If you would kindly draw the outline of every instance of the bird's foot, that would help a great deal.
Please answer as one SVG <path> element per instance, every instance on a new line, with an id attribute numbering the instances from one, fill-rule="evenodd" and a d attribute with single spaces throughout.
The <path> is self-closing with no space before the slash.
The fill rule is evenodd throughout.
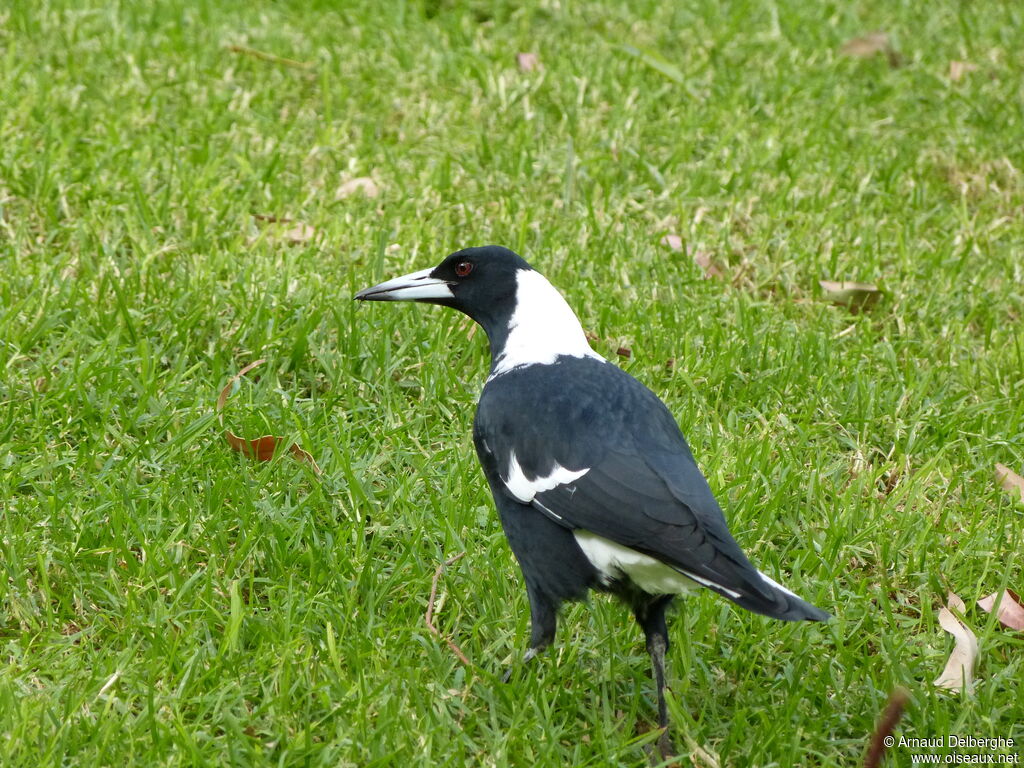
<path id="1" fill-rule="evenodd" d="M 678 766 L 683 764 L 675 751 L 674 746 L 667 727 L 660 729 L 661 733 L 655 742 L 645 745 L 643 749 L 651 768 L 664 768 L 668 766 Z"/>
<path id="2" fill-rule="evenodd" d="M 539 654 L 542 649 L 531 647 L 526 652 L 523 657 L 521 664 L 525 664 Z M 502 678 L 502 683 L 508 683 L 511 677 L 513 671 L 517 665 L 513 662 L 506 670 Z"/>
<path id="3" fill-rule="evenodd" d="M 662 760 L 670 760 L 676 757 L 674 748 L 671 737 L 669 733 L 669 729 L 666 725 L 662 730 L 661 734 L 656 742 L 661 756 Z"/>

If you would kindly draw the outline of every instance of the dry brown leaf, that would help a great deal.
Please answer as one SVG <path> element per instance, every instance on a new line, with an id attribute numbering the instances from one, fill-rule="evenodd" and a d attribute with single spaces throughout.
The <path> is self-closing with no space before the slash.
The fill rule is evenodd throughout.
<path id="1" fill-rule="evenodd" d="M 854 311 L 868 308 L 878 301 L 881 295 L 880 289 L 873 284 L 843 281 L 834 281 L 820 280 L 819 284 L 823 291 L 825 299 L 834 304 L 847 307 Z"/>
<path id="2" fill-rule="evenodd" d="M 888 35 L 884 32 L 879 31 L 862 36 L 856 37 L 844 43 L 839 49 L 842 54 L 855 57 L 866 58 L 887 50 L 890 46 Z"/>
<path id="3" fill-rule="evenodd" d="M 311 226 L 301 222 L 297 222 L 291 227 L 283 231 L 281 236 L 283 240 L 290 244 L 301 244 L 311 241 L 316 235 L 316 230 Z"/>
<path id="4" fill-rule="evenodd" d="M 275 226 L 268 228 L 273 238 L 287 243 L 291 245 L 300 245 L 315 239 L 318 230 L 309 225 L 289 218 L 263 214 L 255 214 L 254 219 L 259 222 Z"/>
<path id="5" fill-rule="evenodd" d="M 683 251 L 683 242 L 681 236 L 674 234 L 668 234 L 661 238 L 660 244 L 668 246 L 672 250 L 678 252 Z"/>
<path id="6" fill-rule="evenodd" d="M 878 54 L 885 54 L 890 65 L 894 68 L 900 66 L 900 58 L 898 53 L 893 47 L 887 33 L 879 31 L 849 40 L 840 47 L 839 52 L 844 55 L 857 58 L 870 58 Z"/>
<path id="7" fill-rule="evenodd" d="M 372 177 L 358 177 L 349 180 L 340 185 L 335 195 L 335 199 L 340 200 L 351 196 L 360 193 L 364 195 L 368 198 L 376 198 L 379 194 L 379 187 Z"/>
<path id="8" fill-rule="evenodd" d="M 942 673 L 934 682 L 936 686 L 959 691 L 965 688 L 970 692 L 973 684 L 973 669 L 978 653 L 977 639 L 973 632 L 956 617 L 950 609 L 955 608 L 962 614 L 966 612 L 966 606 L 958 596 L 950 591 L 947 601 L 947 606 L 939 610 L 939 622 L 941 627 L 955 638 L 956 644 Z"/>
<path id="9" fill-rule="evenodd" d="M 723 278 L 725 275 L 723 268 L 716 262 L 710 254 L 704 251 L 696 251 L 693 257 L 696 264 L 703 270 L 705 279 L 718 278 Z"/>
<path id="10" fill-rule="evenodd" d="M 620 357 L 627 358 L 631 358 L 632 354 L 631 348 L 624 346 L 619 346 L 617 349 L 617 353 Z"/>
<path id="11" fill-rule="evenodd" d="M 35 379 L 33 383 L 33 386 L 36 392 L 41 393 L 47 391 L 49 384 L 48 378 L 46 376 L 42 376 Z"/>
<path id="12" fill-rule="evenodd" d="M 996 483 L 1004 490 L 1012 495 L 1019 495 L 1022 502 L 1024 502 L 1024 479 L 1019 475 L 1008 467 L 1000 463 L 996 463 L 995 479 Z"/>
<path id="13" fill-rule="evenodd" d="M 967 74 L 978 70 L 978 65 L 973 63 L 964 61 L 950 60 L 948 75 L 950 81 L 954 82 L 958 82 Z"/>
<path id="14" fill-rule="evenodd" d="M 229 430 L 225 430 L 225 436 L 230 446 L 235 450 L 241 452 L 248 457 L 261 461 L 268 461 L 272 459 L 278 445 L 283 442 L 285 438 L 269 435 L 247 440 L 236 435 Z M 296 459 L 310 463 L 316 473 L 320 475 L 320 470 L 312 456 L 295 444 L 291 444 L 288 449 Z"/>
<path id="15" fill-rule="evenodd" d="M 253 439 L 245 439 L 236 435 L 231 431 L 225 428 L 225 437 L 228 443 L 234 450 L 259 461 L 268 461 L 272 458 L 279 444 L 283 442 L 284 438 L 268 435 Z M 235 382 L 244 375 L 265 362 L 265 359 L 260 359 L 245 366 L 229 380 L 220 393 L 215 407 L 221 426 L 223 426 L 223 410 Z M 288 448 L 289 452 L 297 459 L 309 463 L 316 474 L 320 475 L 321 471 L 311 454 L 301 449 L 298 445 L 293 443 Z"/>
<path id="16" fill-rule="evenodd" d="M 531 52 L 521 52 L 516 55 L 517 64 L 520 70 L 524 72 L 531 72 L 540 69 L 540 62 L 538 54 Z"/>
<path id="17" fill-rule="evenodd" d="M 703 270 L 705 278 L 719 278 L 724 277 L 724 270 L 713 258 L 710 253 L 700 250 L 693 251 L 694 262 Z M 682 237 L 676 234 L 668 234 L 661 238 L 660 243 L 666 246 L 676 252 L 680 252 L 684 251 L 684 243 Z"/>
<path id="18" fill-rule="evenodd" d="M 999 603 L 997 618 L 1000 623 L 1009 628 L 1024 632 L 1024 608 L 1018 595 L 1010 588 L 1001 593 L 997 592 L 977 601 L 977 605 L 985 611 L 991 614 L 995 609 L 996 603 Z"/>

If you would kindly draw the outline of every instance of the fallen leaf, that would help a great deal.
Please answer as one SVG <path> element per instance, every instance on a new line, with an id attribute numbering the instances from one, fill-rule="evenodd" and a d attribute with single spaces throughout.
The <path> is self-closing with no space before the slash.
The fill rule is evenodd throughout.
<path id="1" fill-rule="evenodd" d="M 937 686 L 958 691 L 966 688 L 969 693 L 973 684 L 973 669 L 978 652 L 977 639 L 973 632 L 957 618 L 950 609 L 955 608 L 962 614 L 966 612 L 966 606 L 958 596 L 950 592 L 947 601 L 947 606 L 939 610 L 939 622 L 941 627 L 955 638 L 955 646 L 942 673 L 933 683 Z"/>
<path id="2" fill-rule="evenodd" d="M 724 277 L 724 270 L 713 258 L 708 252 L 699 250 L 693 252 L 694 262 L 703 270 L 705 279 L 712 278 L 719 278 Z M 676 252 L 682 252 L 684 249 L 684 244 L 681 236 L 674 234 L 668 234 L 661 238 L 660 243 L 666 246 Z"/>
<path id="3" fill-rule="evenodd" d="M 42 376 L 35 379 L 33 383 L 34 388 L 36 392 L 41 393 L 47 391 L 49 384 L 48 378 L 46 376 Z"/>
<path id="4" fill-rule="evenodd" d="M 668 246 L 672 250 L 678 252 L 683 251 L 683 242 L 681 236 L 674 234 L 668 234 L 661 238 L 661 244 Z"/>
<path id="5" fill-rule="evenodd" d="M 885 54 L 891 67 L 898 67 L 900 63 L 900 56 L 891 44 L 888 34 L 881 31 L 872 33 L 851 39 L 842 45 L 839 50 L 841 54 L 852 57 L 865 59 L 871 58 L 880 53 Z"/>
<path id="6" fill-rule="evenodd" d="M 1019 494 L 1021 501 L 1024 502 L 1024 479 L 1008 467 L 1000 463 L 996 463 L 995 482 L 1004 490 L 1013 495 Z"/>
<path id="7" fill-rule="evenodd" d="M 985 611 L 992 614 L 997 602 L 999 605 L 997 616 L 998 621 L 1006 627 L 1020 631 L 1024 631 L 1024 608 L 1018 595 L 1010 588 L 1001 593 L 996 592 L 977 601 L 977 605 Z"/>
<path id="8" fill-rule="evenodd" d="M 338 200 L 346 198 L 358 193 L 362 194 L 368 198 L 376 198 L 380 191 L 376 182 L 370 177 L 356 177 L 341 184 L 336 193 L 335 198 Z"/>
<path id="9" fill-rule="evenodd" d="M 617 349 L 617 354 L 622 357 L 627 359 L 631 358 L 632 354 L 631 348 L 624 346 L 619 346 Z"/>
<path id="10" fill-rule="evenodd" d="M 873 284 L 843 281 L 834 281 L 820 280 L 819 284 L 824 292 L 824 298 L 835 305 L 847 307 L 854 311 L 867 308 L 876 303 L 881 295 L 880 289 Z"/>
<path id="11" fill-rule="evenodd" d="M 890 45 L 887 33 L 880 31 L 853 38 L 844 43 L 839 49 L 842 54 L 855 57 L 865 58 L 873 56 L 888 49 Z"/>
<path id="12" fill-rule="evenodd" d="M 291 244 L 302 244 L 308 242 L 316 236 L 316 231 L 312 226 L 299 222 L 293 226 L 285 230 L 282 234 L 282 239 Z"/>
<path id="13" fill-rule="evenodd" d="M 284 438 L 268 435 L 253 439 L 245 439 L 236 435 L 231 431 L 225 428 L 225 437 L 229 445 L 236 451 L 241 452 L 248 457 L 261 461 L 269 461 L 273 456 L 278 445 L 284 442 Z M 223 412 L 233 384 L 244 375 L 266 361 L 265 359 L 260 359 L 245 366 L 229 380 L 220 393 L 215 407 L 221 426 L 223 426 Z M 288 448 L 289 452 L 297 459 L 309 463 L 316 474 L 320 475 L 321 471 L 311 454 L 301 449 L 298 445 L 293 443 Z"/>
<path id="14" fill-rule="evenodd" d="M 269 435 L 247 440 L 239 437 L 227 429 L 225 433 L 228 444 L 235 450 L 241 452 L 248 457 L 261 461 L 268 461 L 272 459 L 278 445 L 283 442 L 284 438 Z M 308 462 L 313 468 L 316 474 L 320 474 L 320 469 L 311 455 L 293 443 L 288 449 L 296 459 Z"/>
<path id="15" fill-rule="evenodd" d="M 314 239 L 317 233 L 315 228 L 307 224 L 289 218 L 263 214 L 255 214 L 254 219 L 259 222 L 275 226 L 271 230 L 271 236 L 275 239 L 280 240 L 292 245 L 298 245 L 306 243 Z"/>
<path id="16" fill-rule="evenodd" d="M 703 270 L 705 279 L 716 278 L 723 278 L 725 274 L 723 269 L 713 258 L 710 254 L 704 251 L 696 251 L 693 257 L 696 264 Z"/>
<path id="17" fill-rule="evenodd" d="M 950 60 L 948 75 L 950 81 L 955 82 L 959 82 L 966 74 L 977 71 L 979 69 L 978 65 L 970 62 Z"/>
<path id="18" fill-rule="evenodd" d="M 517 64 L 520 70 L 524 72 L 530 72 L 538 70 L 540 66 L 539 56 L 535 53 L 531 52 L 521 52 L 516 55 Z"/>

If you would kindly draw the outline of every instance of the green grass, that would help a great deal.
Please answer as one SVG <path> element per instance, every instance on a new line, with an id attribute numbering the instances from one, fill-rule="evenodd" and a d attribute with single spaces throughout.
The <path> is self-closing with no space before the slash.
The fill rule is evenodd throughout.
<path id="1" fill-rule="evenodd" d="M 529 638 L 526 597 L 471 449 L 470 420 L 487 365 L 486 346 L 463 317 L 429 306 L 355 306 L 351 294 L 387 276 L 431 265 L 455 248 L 496 241 L 519 250 L 561 287 L 606 356 L 631 347 L 623 366 L 662 395 L 679 419 L 743 546 L 763 568 L 838 617 L 829 626 L 776 624 L 705 593 L 682 602 L 671 621 L 671 709 L 676 737 L 717 753 L 723 766 L 856 765 L 889 690 L 905 684 L 913 697 L 899 734 L 1024 737 L 1024 637 L 1001 628 L 972 602 L 1004 586 L 1024 589 L 1024 508 L 992 483 L 994 464 L 1024 465 L 1024 144 L 1022 10 L 1016 3 L 596 2 L 122 3 L 13 2 L 0 11 L 0 638 L 0 764 L 7 766 L 646 765 L 655 707 L 640 633 L 624 609 L 600 596 L 564 611 L 556 647 L 504 686 L 499 678 Z M 227 449 L 212 405 L 233 372 L 260 356 L 269 361 L 235 393 L 224 416 L 236 433 L 286 435 L 317 457 L 323 477 L 287 456 L 256 465 Z M 963 596 L 982 650 L 973 698 L 932 687 L 953 645 L 936 620 L 948 588 Z M 886 295 L 859 315 L 822 301 L 819 279 L 878 282 Z M 461 550 L 468 554 L 441 577 L 438 625 L 473 661 L 467 668 L 423 624 L 434 567 Z M 880 28 L 889 31 L 904 65 L 838 55 L 843 41 Z M 705 280 L 692 260 L 659 244 L 669 232 L 721 261 L 729 280 Z M 290 245 L 254 215 L 288 217 L 316 227 L 315 239 Z M 372 175 L 381 195 L 335 198 L 342 182 Z M 543 69 L 519 72 L 517 51 L 537 51 Z M 979 66 L 957 83 L 946 77 L 951 59 Z M 241 45 L 305 66 L 228 50 Z"/>

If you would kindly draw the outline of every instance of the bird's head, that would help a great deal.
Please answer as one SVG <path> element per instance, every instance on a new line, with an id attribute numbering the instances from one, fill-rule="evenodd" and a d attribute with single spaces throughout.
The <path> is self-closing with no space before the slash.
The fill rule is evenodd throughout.
<path id="1" fill-rule="evenodd" d="M 460 310 L 481 325 L 488 337 L 492 358 L 492 375 L 536 362 L 554 362 L 559 356 L 592 357 L 602 359 L 591 350 L 578 320 L 559 292 L 521 257 L 509 249 L 497 246 L 485 246 L 461 250 L 450 255 L 437 266 L 390 280 L 358 292 L 354 299 L 369 301 L 412 301 L 438 304 Z"/>
<path id="2" fill-rule="evenodd" d="M 438 304 L 456 309 L 468 315 L 487 329 L 491 322 L 510 315 L 515 305 L 518 285 L 517 274 L 521 271 L 532 271 L 530 265 L 521 257 L 509 249 L 498 246 L 484 246 L 460 250 L 446 257 L 439 265 L 389 280 L 358 292 L 354 299 L 366 301 L 409 301 Z"/>

